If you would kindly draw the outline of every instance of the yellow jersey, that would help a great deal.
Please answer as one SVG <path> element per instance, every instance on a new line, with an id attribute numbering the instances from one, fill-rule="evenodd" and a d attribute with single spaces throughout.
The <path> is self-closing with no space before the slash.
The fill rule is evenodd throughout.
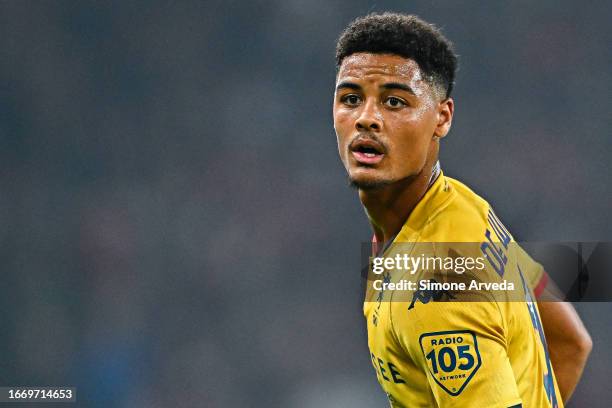
<path id="1" fill-rule="evenodd" d="M 391 407 L 415 408 L 419 407 L 498 408 L 520 407 L 537 408 L 559 408 L 563 406 L 548 354 L 544 333 L 532 290 L 543 275 L 543 269 L 520 248 L 494 213 L 488 203 L 460 182 L 440 174 L 414 209 L 391 245 L 380 256 L 393 259 L 400 252 L 425 260 L 427 256 L 454 258 L 469 255 L 484 261 L 486 268 L 462 274 L 434 272 L 439 281 L 499 284 L 510 281 L 516 285 L 513 291 L 481 288 L 466 291 L 420 288 L 421 282 L 430 282 L 423 267 L 410 271 L 392 268 L 376 276 L 370 268 L 364 306 L 370 355 L 378 380 L 388 397 Z M 381 284 L 399 283 L 413 281 L 413 290 L 381 289 Z"/>

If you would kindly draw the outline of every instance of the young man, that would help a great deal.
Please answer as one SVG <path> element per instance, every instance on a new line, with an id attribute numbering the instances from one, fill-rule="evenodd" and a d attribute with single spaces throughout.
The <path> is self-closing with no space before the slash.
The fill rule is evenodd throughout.
<path id="1" fill-rule="evenodd" d="M 366 211 L 374 232 L 374 242 L 385 244 L 379 255 L 389 258 L 399 255 L 392 245 L 414 243 L 403 253 L 425 259 L 425 255 L 457 257 L 471 253 L 486 260 L 493 275 L 468 275 L 480 281 L 514 279 L 525 298 L 505 301 L 483 289 L 468 301 L 455 292 L 428 290 L 408 292 L 408 298 L 375 285 L 368 288 L 364 305 L 370 353 L 379 381 L 394 407 L 562 407 L 577 384 L 591 347 L 590 338 L 571 305 L 559 302 L 540 304 L 538 309 L 532 301 L 534 293 L 540 294 L 546 283 L 545 272 L 521 250 L 493 212 L 489 204 L 461 183 L 443 175 L 438 162 L 440 141 L 450 130 L 455 104 L 451 97 L 457 61 L 450 43 L 436 28 L 414 16 L 386 13 L 368 15 L 351 23 L 340 36 L 336 50 L 337 74 L 333 113 L 340 157 Z M 411 275 L 394 268 L 385 272 L 384 283 L 398 283 Z M 450 243 L 474 243 L 477 251 Z M 456 279 L 452 271 L 445 278 Z M 416 276 L 425 276 L 421 267 Z"/>

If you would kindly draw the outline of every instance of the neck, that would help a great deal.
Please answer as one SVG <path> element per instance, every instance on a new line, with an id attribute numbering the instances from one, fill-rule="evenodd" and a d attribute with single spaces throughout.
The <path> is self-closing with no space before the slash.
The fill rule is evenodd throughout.
<path id="1" fill-rule="evenodd" d="M 439 166 L 436 161 L 433 166 L 428 163 L 419 174 L 405 178 L 387 186 L 373 190 L 359 190 L 359 197 L 365 209 L 375 234 L 377 242 L 386 243 L 392 240 L 399 232 L 415 207 L 439 174 Z"/>

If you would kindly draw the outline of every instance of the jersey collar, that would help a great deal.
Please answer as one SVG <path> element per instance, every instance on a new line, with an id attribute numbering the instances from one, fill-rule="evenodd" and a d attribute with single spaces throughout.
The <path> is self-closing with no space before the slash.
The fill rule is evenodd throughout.
<path id="1" fill-rule="evenodd" d="M 434 175 L 437 167 L 437 177 L 433 181 L 429 188 L 410 214 L 404 225 L 394 240 L 396 242 L 415 241 L 422 230 L 432 218 L 436 215 L 448 204 L 450 200 L 455 194 L 450 184 L 437 163 L 434 169 Z"/>
<path id="2" fill-rule="evenodd" d="M 404 224 L 400 232 L 382 246 L 377 245 L 375 234 L 372 239 L 373 249 L 374 255 L 379 255 L 385 252 L 393 242 L 399 242 L 414 241 L 422 229 L 433 215 L 438 213 L 439 211 L 451 197 L 450 185 L 446 179 L 441 169 L 439 161 L 434 165 L 431 179 L 427 190 L 423 197 L 415 207 Z"/>

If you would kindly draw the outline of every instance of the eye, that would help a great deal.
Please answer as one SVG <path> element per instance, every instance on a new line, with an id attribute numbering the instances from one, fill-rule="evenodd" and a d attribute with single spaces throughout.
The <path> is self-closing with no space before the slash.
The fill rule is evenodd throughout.
<path id="1" fill-rule="evenodd" d="M 385 105 L 392 108 L 400 108 L 408 105 L 407 104 L 407 103 L 401 99 L 396 97 L 388 97 L 384 102 Z"/>
<path id="2" fill-rule="evenodd" d="M 354 94 L 348 94 L 341 97 L 341 102 L 349 106 L 354 106 L 360 103 L 361 99 L 358 95 Z"/>

